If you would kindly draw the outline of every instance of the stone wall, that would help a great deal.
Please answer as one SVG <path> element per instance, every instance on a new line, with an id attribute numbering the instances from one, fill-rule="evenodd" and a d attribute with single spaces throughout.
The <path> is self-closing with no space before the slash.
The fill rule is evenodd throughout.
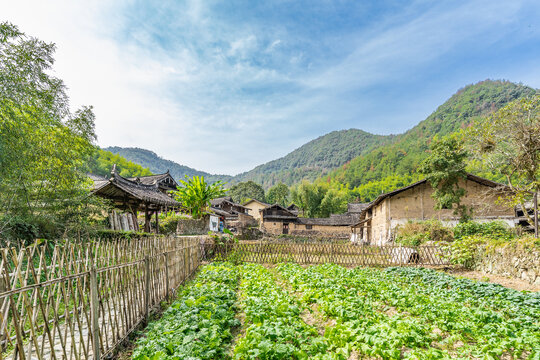
<path id="1" fill-rule="evenodd" d="M 205 217 L 201 219 L 179 219 L 177 227 L 177 234 L 182 235 L 204 235 L 208 233 L 209 229 L 209 219 Z"/>
<path id="2" fill-rule="evenodd" d="M 534 250 L 522 249 L 518 247 L 507 246 L 493 249 L 482 249 L 475 264 L 474 269 L 487 273 L 515 278 L 523 280 L 535 285 L 540 285 L 540 250 Z"/>

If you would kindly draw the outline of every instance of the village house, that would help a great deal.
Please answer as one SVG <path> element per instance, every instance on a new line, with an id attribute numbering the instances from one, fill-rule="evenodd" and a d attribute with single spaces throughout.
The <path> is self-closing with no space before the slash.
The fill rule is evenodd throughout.
<path id="1" fill-rule="evenodd" d="M 435 210 L 435 201 L 432 196 L 433 188 L 426 179 L 407 186 L 381 195 L 362 210 L 359 221 L 352 228 L 354 234 L 353 238 L 364 243 L 380 245 L 392 241 L 397 227 L 413 220 L 423 220 L 436 219 L 441 221 L 444 225 L 455 226 L 459 221 L 459 217 L 455 215 L 452 209 Z M 466 178 L 460 181 L 459 186 L 467 192 L 460 202 L 472 209 L 473 220 L 483 222 L 498 220 L 504 221 L 511 227 L 515 226 L 515 208 L 499 203 L 498 199 L 508 194 L 509 189 L 504 185 L 470 174 Z"/>
<path id="2" fill-rule="evenodd" d="M 296 236 L 315 237 L 348 238 L 351 233 L 351 226 L 359 221 L 360 213 L 333 214 L 326 218 L 306 218 L 300 217 L 293 211 L 278 204 L 274 204 L 261 210 L 262 220 L 260 223 L 260 229 L 265 233 L 275 235 L 286 234 Z"/>
<path id="3" fill-rule="evenodd" d="M 266 208 L 270 206 L 270 204 L 265 203 L 255 199 L 251 199 L 242 205 L 248 209 L 248 213 L 255 219 L 260 222 L 261 218 L 262 218 L 261 211 Z"/>

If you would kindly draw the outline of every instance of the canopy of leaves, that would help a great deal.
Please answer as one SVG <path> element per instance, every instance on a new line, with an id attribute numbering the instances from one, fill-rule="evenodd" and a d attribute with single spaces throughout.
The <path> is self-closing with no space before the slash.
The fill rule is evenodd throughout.
<path id="1" fill-rule="evenodd" d="M 283 206 L 289 206 L 289 200 L 288 200 L 290 192 L 288 186 L 282 183 L 279 183 L 268 190 L 266 197 L 266 202 L 270 204 L 279 204 Z"/>
<path id="2" fill-rule="evenodd" d="M 347 208 L 347 203 L 350 197 L 348 189 L 335 183 L 331 184 L 323 183 L 311 183 L 305 180 L 303 182 L 292 189 L 291 194 L 292 201 L 301 209 L 306 217 L 327 217 L 331 214 L 337 214 L 346 212 Z"/>
<path id="3" fill-rule="evenodd" d="M 179 180 L 183 186 L 179 188 L 176 194 L 176 199 L 186 207 L 194 218 L 201 218 L 206 212 L 210 206 L 210 201 L 215 198 L 221 197 L 226 193 L 221 182 L 217 182 L 213 184 L 210 184 L 205 181 L 204 177 L 195 176 L 191 178 L 186 176 L 186 180 Z"/>
<path id="4" fill-rule="evenodd" d="M 440 139 L 436 136 L 430 147 L 431 151 L 427 158 L 421 164 L 419 170 L 426 178 L 434 189 L 432 196 L 435 201 L 435 209 L 450 209 L 455 208 L 455 212 L 461 215 L 462 220 L 466 220 L 468 213 L 466 208 L 461 205 L 461 199 L 466 193 L 464 189 L 460 187 L 460 180 L 466 179 L 467 173 L 465 169 L 468 154 L 464 147 L 462 139 L 458 136 L 450 136 Z"/>
<path id="5" fill-rule="evenodd" d="M 0 22 L 0 236 L 21 224 L 30 230 L 27 237 L 38 236 L 53 236 L 79 229 L 88 219 L 89 203 L 97 200 L 87 196 L 90 183 L 86 176 L 88 162 L 94 151 L 94 116 L 91 107 L 85 107 L 71 114 L 65 87 L 62 81 L 48 73 L 54 62 L 53 56 L 56 46 L 25 35 L 15 25 Z M 16 237 L 23 235 L 15 233 Z"/>
<path id="6" fill-rule="evenodd" d="M 239 203 L 243 203 L 251 199 L 255 199 L 261 201 L 265 201 L 265 194 L 264 190 L 262 186 L 252 181 L 248 181 L 239 183 L 231 187 L 228 191 L 228 195 L 232 197 L 233 201 Z"/>

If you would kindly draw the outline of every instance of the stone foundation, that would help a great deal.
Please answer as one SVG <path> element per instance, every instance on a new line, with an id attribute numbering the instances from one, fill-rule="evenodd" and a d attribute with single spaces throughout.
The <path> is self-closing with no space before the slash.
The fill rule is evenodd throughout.
<path id="1" fill-rule="evenodd" d="M 209 230 L 209 221 L 207 217 L 200 219 L 182 219 L 178 220 L 177 231 L 177 235 L 206 235 Z"/>
<path id="2" fill-rule="evenodd" d="M 526 281 L 531 284 L 540 285 L 540 251 L 536 250 L 526 250 L 509 246 L 486 250 L 488 249 L 483 249 L 475 264 L 474 269 L 480 271 L 490 274 L 495 274 L 520 279 Z"/>

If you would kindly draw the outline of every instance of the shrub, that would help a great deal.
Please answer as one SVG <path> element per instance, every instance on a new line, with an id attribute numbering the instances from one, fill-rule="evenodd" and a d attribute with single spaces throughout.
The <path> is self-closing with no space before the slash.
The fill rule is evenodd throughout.
<path id="1" fill-rule="evenodd" d="M 504 222 L 500 221 L 494 221 L 485 223 L 481 223 L 470 221 L 469 222 L 459 223 L 454 229 L 454 239 L 461 239 L 468 236 L 478 236 L 485 237 L 490 239 L 499 240 L 503 240 L 507 241 L 515 238 L 515 234 Z"/>
<path id="2" fill-rule="evenodd" d="M 185 216 L 177 214 L 173 212 L 161 214 L 159 218 L 159 228 L 161 234 L 171 234 L 176 233 L 179 220 L 189 218 Z"/>
<path id="3" fill-rule="evenodd" d="M 409 246 L 417 246 L 429 241 L 434 241 L 438 242 L 440 241 L 447 242 L 453 240 L 453 234 L 451 229 L 443 226 L 441 222 L 436 220 L 430 220 L 426 221 L 419 221 L 415 222 L 411 221 L 397 228 L 396 241 L 398 243 Z"/>

